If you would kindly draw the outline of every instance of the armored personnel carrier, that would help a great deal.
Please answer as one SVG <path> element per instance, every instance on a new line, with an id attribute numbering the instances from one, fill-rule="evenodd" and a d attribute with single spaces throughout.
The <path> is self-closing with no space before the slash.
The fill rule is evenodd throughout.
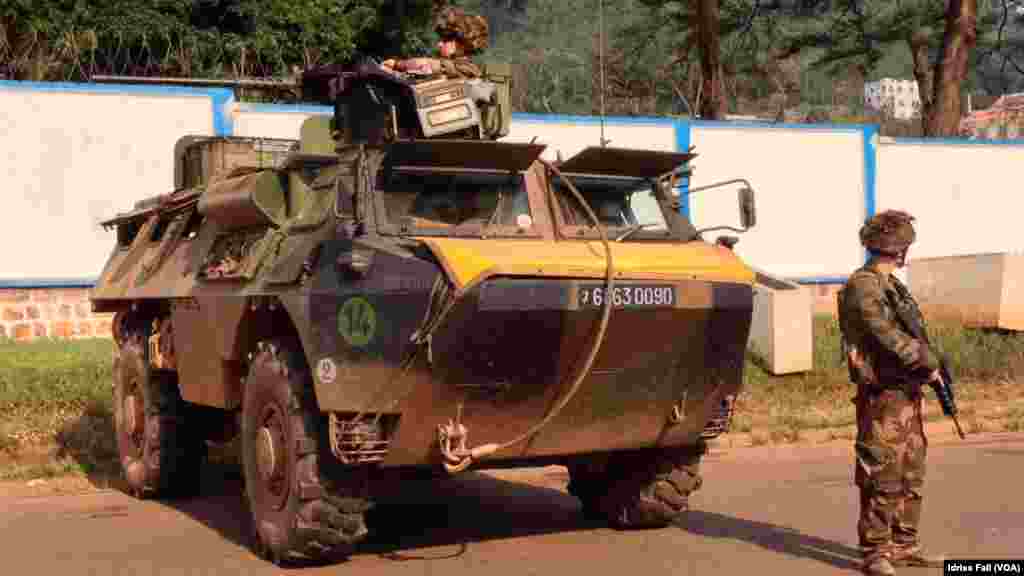
<path id="1" fill-rule="evenodd" d="M 741 388 L 755 274 L 731 250 L 733 241 L 710 243 L 680 214 L 678 184 L 694 154 L 593 147 L 559 163 L 542 159 L 544 144 L 498 142 L 508 119 L 485 131 L 472 121 L 444 134 L 426 134 L 431 102 L 414 90 L 386 97 L 359 73 L 347 77 L 328 70 L 311 90 L 334 100 L 336 116 L 307 119 L 298 142 L 234 138 L 182 140 L 180 189 L 145 200 L 103 224 L 116 231 L 115 244 L 91 295 L 95 311 L 115 313 L 114 391 L 118 442 L 126 481 L 140 498 L 195 495 L 208 442 L 240 436 L 242 468 L 257 552 L 278 564 L 301 556 L 334 557 L 352 550 L 369 533 L 364 519 L 369 506 L 418 478 L 479 469 L 565 464 L 584 511 L 620 527 L 666 525 L 686 508 L 680 459 L 728 427 L 733 400 Z M 753 191 L 739 190 L 740 233 L 754 224 Z"/>

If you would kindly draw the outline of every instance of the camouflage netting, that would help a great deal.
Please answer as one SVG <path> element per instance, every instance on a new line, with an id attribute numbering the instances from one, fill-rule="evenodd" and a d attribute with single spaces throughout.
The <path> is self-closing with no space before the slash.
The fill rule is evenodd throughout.
<path id="1" fill-rule="evenodd" d="M 916 234 L 912 224 L 914 217 L 904 211 L 888 210 L 876 215 L 867 221 L 860 231 L 861 244 L 869 249 L 884 254 L 895 255 L 907 249 L 916 239 Z"/>

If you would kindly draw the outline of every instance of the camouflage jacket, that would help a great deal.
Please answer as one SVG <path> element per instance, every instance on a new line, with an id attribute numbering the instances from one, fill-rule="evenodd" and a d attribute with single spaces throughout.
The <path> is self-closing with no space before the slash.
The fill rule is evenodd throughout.
<path id="1" fill-rule="evenodd" d="M 927 378 L 927 374 L 938 367 L 938 360 L 925 343 L 919 341 L 901 324 L 896 307 L 905 308 L 904 313 L 921 314 L 907 289 L 894 276 L 880 272 L 872 261 L 852 274 L 839 295 L 838 308 L 840 327 L 854 377 L 868 379 L 875 387 L 899 387 L 904 383 L 920 381 Z"/>

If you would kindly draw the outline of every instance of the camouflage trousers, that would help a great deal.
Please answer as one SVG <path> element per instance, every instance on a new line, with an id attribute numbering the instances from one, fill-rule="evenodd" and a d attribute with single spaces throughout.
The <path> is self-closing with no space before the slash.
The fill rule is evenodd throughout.
<path id="1" fill-rule="evenodd" d="M 858 523 L 859 543 L 866 562 L 882 555 L 891 559 L 902 551 L 908 551 L 919 544 L 918 531 L 922 506 L 922 489 L 925 476 L 927 441 L 924 435 L 921 413 L 922 398 L 919 387 L 912 396 L 902 390 L 885 390 L 866 399 L 857 409 L 858 432 L 855 447 L 855 481 L 860 493 L 860 511 Z"/>

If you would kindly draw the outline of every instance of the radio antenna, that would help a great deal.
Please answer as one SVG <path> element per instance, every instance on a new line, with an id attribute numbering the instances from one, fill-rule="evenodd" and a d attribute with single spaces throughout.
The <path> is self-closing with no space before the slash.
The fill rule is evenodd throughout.
<path id="1" fill-rule="evenodd" d="M 608 141 L 604 136 L 605 104 L 605 78 L 604 55 L 604 30 L 603 7 L 603 0 L 599 0 L 599 56 L 600 78 L 600 143 L 601 147 L 605 147 Z"/>

